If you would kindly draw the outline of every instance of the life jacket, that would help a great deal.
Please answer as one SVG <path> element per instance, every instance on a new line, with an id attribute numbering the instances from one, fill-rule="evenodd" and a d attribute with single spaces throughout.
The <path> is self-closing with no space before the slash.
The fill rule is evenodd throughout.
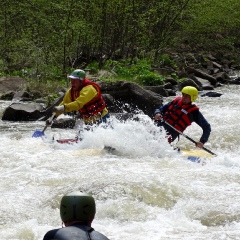
<path id="1" fill-rule="evenodd" d="M 83 86 L 77 91 L 73 91 L 75 90 L 71 89 L 71 95 L 72 101 L 73 101 L 80 96 L 80 92 L 82 89 L 83 88 L 89 85 L 91 85 L 96 89 L 98 93 L 97 96 L 83 106 L 79 111 L 82 116 L 88 118 L 97 114 L 101 113 L 106 106 L 106 104 L 102 96 L 100 88 L 98 84 L 90 81 L 91 80 L 86 79 L 84 80 L 83 81 Z"/>
<path id="2" fill-rule="evenodd" d="M 191 104 L 183 105 L 182 102 L 182 98 L 180 97 L 178 97 L 173 100 L 168 109 L 164 114 L 163 118 L 166 121 L 171 125 L 178 130 L 182 132 L 189 126 L 191 125 L 191 120 L 189 115 L 190 113 L 199 109 L 195 104 Z"/>

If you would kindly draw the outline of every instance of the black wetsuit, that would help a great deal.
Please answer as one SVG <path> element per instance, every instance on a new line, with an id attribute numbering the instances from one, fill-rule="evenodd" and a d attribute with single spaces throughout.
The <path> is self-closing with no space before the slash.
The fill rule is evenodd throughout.
<path id="1" fill-rule="evenodd" d="M 43 239 L 44 240 L 109 240 L 107 237 L 100 233 L 94 230 L 93 228 L 82 224 L 77 223 L 63 228 L 55 229 L 51 230 L 46 233 Z"/>

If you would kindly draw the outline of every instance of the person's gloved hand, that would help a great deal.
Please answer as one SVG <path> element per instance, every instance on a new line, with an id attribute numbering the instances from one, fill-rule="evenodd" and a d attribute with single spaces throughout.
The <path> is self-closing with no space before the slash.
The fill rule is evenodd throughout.
<path id="1" fill-rule="evenodd" d="M 49 117 L 46 121 L 46 125 L 49 126 L 52 124 L 53 119 L 54 119 L 56 114 L 54 112 L 51 117 Z"/>
<path id="2" fill-rule="evenodd" d="M 196 142 L 196 146 L 200 148 L 204 148 L 203 147 L 204 144 L 201 142 Z"/>
<path id="3" fill-rule="evenodd" d="M 155 120 L 160 121 L 162 120 L 162 115 L 159 113 L 157 113 L 154 117 Z"/>
<path id="4" fill-rule="evenodd" d="M 53 108 L 53 112 L 55 112 L 57 114 L 65 112 L 64 111 L 64 105 L 60 105 L 62 106 L 56 106 Z"/>
<path id="5" fill-rule="evenodd" d="M 52 117 L 48 118 L 46 121 L 46 125 L 49 126 L 52 124 L 52 119 L 53 121 Z"/>

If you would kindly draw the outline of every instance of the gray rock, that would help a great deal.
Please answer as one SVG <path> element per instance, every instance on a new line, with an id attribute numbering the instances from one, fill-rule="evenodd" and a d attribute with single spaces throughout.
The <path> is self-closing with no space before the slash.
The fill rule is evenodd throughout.
<path id="1" fill-rule="evenodd" d="M 41 112 L 43 111 L 43 107 L 41 104 L 33 103 L 13 103 L 8 107 L 7 107 L 3 113 L 2 120 L 15 121 L 34 121 L 38 119 L 43 116 L 42 115 Z"/>

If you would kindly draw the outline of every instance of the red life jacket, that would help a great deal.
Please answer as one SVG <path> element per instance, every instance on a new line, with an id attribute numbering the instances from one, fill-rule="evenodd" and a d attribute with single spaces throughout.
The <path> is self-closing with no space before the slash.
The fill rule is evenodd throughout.
<path id="1" fill-rule="evenodd" d="M 191 125 L 191 120 L 189 116 L 189 113 L 199 109 L 195 104 L 191 104 L 183 105 L 182 102 L 182 98 L 180 97 L 176 97 L 172 102 L 169 107 L 168 109 L 165 113 L 163 117 L 166 121 L 177 129 L 182 132 L 189 126 Z"/>
<path id="2" fill-rule="evenodd" d="M 98 84 L 90 81 L 91 80 L 86 79 L 84 80 L 83 81 L 83 86 L 77 91 L 73 91 L 73 89 L 71 89 L 71 95 L 72 101 L 73 101 L 80 96 L 80 92 L 84 86 L 85 87 L 91 85 L 97 90 L 98 94 L 98 95 L 89 102 L 84 105 L 79 111 L 83 117 L 84 117 L 88 118 L 97 114 L 101 113 L 106 106 L 106 104 L 102 96 L 100 88 Z"/>

